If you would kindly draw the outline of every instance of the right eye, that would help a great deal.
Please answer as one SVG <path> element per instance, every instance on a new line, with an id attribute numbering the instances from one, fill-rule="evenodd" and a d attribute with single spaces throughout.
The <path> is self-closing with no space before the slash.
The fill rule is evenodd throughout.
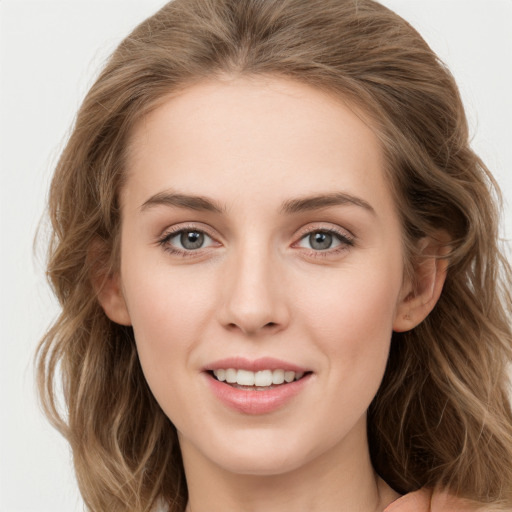
<path id="1" fill-rule="evenodd" d="M 320 231 L 315 231 L 306 236 L 299 242 L 298 246 L 309 248 L 318 251 L 325 251 L 339 246 L 342 242 L 339 234 L 323 230 L 322 231 L 318 230 Z"/>
<path id="2" fill-rule="evenodd" d="M 187 229 L 181 229 L 167 233 L 159 242 L 165 249 L 173 253 L 181 254 L 195 251 L 215 245 L 215 241 L 207 234 L 203 230 L 185 228 Z"/>

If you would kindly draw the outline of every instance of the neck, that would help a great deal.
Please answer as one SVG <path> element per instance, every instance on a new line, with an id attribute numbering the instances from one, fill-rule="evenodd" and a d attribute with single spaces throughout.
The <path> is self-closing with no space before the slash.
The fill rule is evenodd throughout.
<path id="1" fill-rule="evenodd" d="M 348 436 L 330 451 L 308 461 L 299 467 L 283 473 L 258 475 L 235 473 L 219 466 L 206 458 L 184 439 L 180 438 L 189 494 L 189 501 L 186 512 L 217 512 L 229 510 L 236 510 L 242 512 L 276 512 L 284 510 L 293 510 L 297 512 L 382 512 L 398 495 L 381 480 L 375 472 L 371 464 L 365 430 L 359 430 Z"/>

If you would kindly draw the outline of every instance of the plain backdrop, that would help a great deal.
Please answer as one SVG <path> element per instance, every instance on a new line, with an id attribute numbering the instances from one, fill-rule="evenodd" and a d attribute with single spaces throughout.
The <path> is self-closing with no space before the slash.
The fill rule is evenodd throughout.
<path id="1" fill-rule="evenodd" d="M 0 511 L 74 512 L 83 508 L 75 482 L 68 446 L 39 412 L 34 387 L 32 357 L 39 339 L 58 311 L 45 281 L 44 270 L 44 239 L 39 241 L 39 250 L 33 253 L 33 238 L 44 208 L 51 174 L 80 102 L 110 52 L 133 27 L 164 4 L 164 0 L 111 0 L 91 1 L 69 0 L 0 0 L 0 95 L 0 166 L 1 171 L 0 200 L 1 239 L 0 260 L 0 394 Z M 386 4 L 411 22 L 452 70 L 459 84 L 469 117 L 474 146 L 494 173 L 508 202 L 502 225 L 502 235 L 512 239 L 512 0 L 385 0 Z"/>

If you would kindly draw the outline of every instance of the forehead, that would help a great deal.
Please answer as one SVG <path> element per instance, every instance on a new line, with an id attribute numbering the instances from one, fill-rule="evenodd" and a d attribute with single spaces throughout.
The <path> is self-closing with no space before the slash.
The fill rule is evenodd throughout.
<path id="1" fill-rule="evenodd" d="M 383 151 L 378 138 L 369 122 L 351 104 L 305 84 L 286 79 L 273 77 L 259 77 L 209 81 L 196 84 L 169 98 L 134 126 L 128 145 L 127 178 L 123 201 L 142 204 L 144 197 L 168 188 L 178 188 L 185 193 L 204 194 L 239 195 L 244 191 L 274 193 L 279 201 L 295 196 L 327 191 L 340 188 L 349 193 L 376 195 L 372 189 L 385 187 Z"/>

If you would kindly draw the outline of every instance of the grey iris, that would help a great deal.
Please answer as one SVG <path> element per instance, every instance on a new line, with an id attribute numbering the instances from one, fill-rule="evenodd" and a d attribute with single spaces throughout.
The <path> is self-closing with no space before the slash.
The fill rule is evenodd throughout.
<path id="1" fill-rule="evenodd" d="M 330 248 L 332 244 L 333 238 L 331 234 L 323 232 L 317 232 L 309 235 L 309 241 L 312 248 L 316 250 L 325 250 Z"/>
<path id="2" fill-rule="evenodd" d="M 197 249 L 203 245 L 204 241 L 204 234 L 202 233 L 191 231 L 182 232 L 180 237 L 180 241 L 183 247 L 190 250 Z"/>

